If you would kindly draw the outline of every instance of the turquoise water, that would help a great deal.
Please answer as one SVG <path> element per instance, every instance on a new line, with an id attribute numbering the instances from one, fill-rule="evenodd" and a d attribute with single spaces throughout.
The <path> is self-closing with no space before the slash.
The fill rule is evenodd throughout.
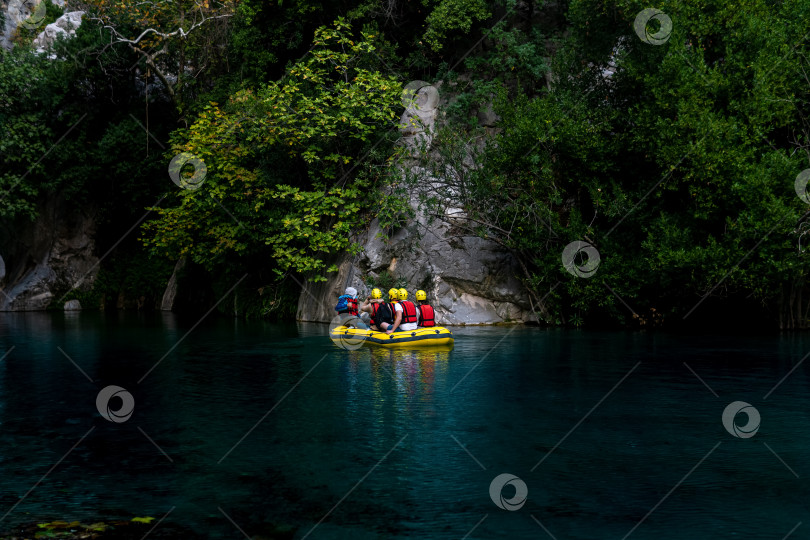
<path id="1" fill-rule="evenodd" d="M 790 371 L 810 350 L 810 339 L 802 335 L 706 336 L 504 328 L 458 328 L 452 352 L 391 351 L 379 349 L 341 350 L 326 339 L 327 325 L 283 325 L 227 320 L 207 320 L 189 332 L 197 321 L 168 314 L 0 314 L 0 353 L 11 351 L 0 363 L 0 514 L 0 532 L 20 523 L 58 519 L 95 520 L 168 515 L 154 532 L 184 526 L 207 538 L 237 538 L 278 535 L 287 530 L 296 538 L 619 538 L 810 538 L 808 362 Z M 733 437 L 721 423 L 725 407 L 735 401 L 746 401 L 761 414 L 760 429 L 750 438 Z M 95 405 L 99 392 L 113 384 L 133 395 L 132 417 L 118 424 L 103 419 Z M 523 506 L 513 511 L 499 508 L 490 496 L 490 482 L 503 472 L 516 476 L 528 489 Z M 500 492 L 508 500 L 517 493 L 514 482 Z M 737 415 L 736 424 L 745 425 L 746 414 Z M 113 411 L 123 402 L 113 397 Z"/>

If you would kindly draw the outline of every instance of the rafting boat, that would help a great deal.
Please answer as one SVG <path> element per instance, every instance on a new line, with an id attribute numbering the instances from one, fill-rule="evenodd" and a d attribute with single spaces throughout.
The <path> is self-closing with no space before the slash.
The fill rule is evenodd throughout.
<path id="1" fill-rule="evenodd" d="M 358 328 L 350 326 L 336 326 L 330 332 L 330 338 L 338 345 L 344 348 L 358 348 L 363 345 L 376 345 L 384 347 L 407 348 L 420 347 L 452 347 L 454 341 L 453 334 L 447 329 L 443 327 L 422 327 L 409 331 L 397 331 L 390 334 L 384 332 Z"/>

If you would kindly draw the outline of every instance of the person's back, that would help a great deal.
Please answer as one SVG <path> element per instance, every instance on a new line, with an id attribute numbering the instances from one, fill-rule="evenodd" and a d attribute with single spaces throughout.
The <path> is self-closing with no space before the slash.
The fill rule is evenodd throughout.
<path id="1" fill-rule="evenodd" d="M 358 316 L 357 290 L 352 287 L 347 287 L 344 294 L 339 297 L 335 310 L 340 314 L 346 314 L 354 316 Z"/>
<path id="2" fill-rule="evenodd" d="M 389 290 L 389 298 L 390 302 L 380 307 L 380 310 L 386 311 L 390 310 L 392 318 L 390 322 L 387 320 L 380 322 L 379 328 L 389 334 L 401 329 L 400 326 L 402 315 L 402 307 L 397 303 L 398 295 L 398 290 L 393 288 Z"/>
<path id="3" fill-rule="evenodd" d="M 375 321 L 377 321 L 376 326 L 380 331 L 384 331 L 394 323 L 395 319 L 395 313 L 394 304 L 381 300 L 377 305 L 375 312 Z"/>
<path id="4" fill-rule="evenodd" d="M 393 314 L 389 304 L 385 303 L 382 297 L 382 293 L 379 288 L 374 288 L 371 293 L 370 298 L 365 301 L 361 308 L 363 312 L 369 313 L 369 322 L 372 329 L 377 330 L 383 330 L 382 323 L 393 324 Z"/>
<path id="5" fill-rule="evenodd" d="M 401 288 L 398 292 L 399 305 L 402 311 L 402 321 L 399 329 L 406 331 L 412 331 L 417 329 L 419 316 L 415 304 L 407 299 L 408 297 L 407 289 Z"/>
<path id="6" fill-rule="evenodd" d="M 419 326 L 424 327 L 431 327 L 436 326 L 435 319 L 435 312 L 432 306 L 426 302 L 426 293 L 422 290 L 418 290 L 415 296 L 418 303 L 417 308 L 419 319 Z"/>

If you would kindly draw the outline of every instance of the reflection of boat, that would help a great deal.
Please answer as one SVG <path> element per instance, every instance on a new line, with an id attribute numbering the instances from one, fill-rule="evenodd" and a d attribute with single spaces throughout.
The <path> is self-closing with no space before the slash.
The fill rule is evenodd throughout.
<path id="1" fill-rule="evenodd" d="M 397 331 L 390 334 L 383 332 L 344 326 L 338 326 L 330 331 L 330 336 L 335 343 L 345 348 L 353 348 L 361 346 L 362 344 L 377 345 L 384 347 L 409 348 L 435 348 L 452 349 L 454 342 L 453 335 L 447 328 L 441 327 L 418 328 L 412 331 Z M 347 347 L 343 344 L 351 344 L 351 347 Z"/>

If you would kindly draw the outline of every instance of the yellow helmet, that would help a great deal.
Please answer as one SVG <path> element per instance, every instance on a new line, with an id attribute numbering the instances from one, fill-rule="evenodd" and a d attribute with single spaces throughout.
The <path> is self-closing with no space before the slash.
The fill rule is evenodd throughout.
<path id="1" fill-rule="evenodd" d="M 371 292 L 371 298 L 376 299 L 381 299 L 382 297 L 382 291 L 378 288 L 373 288 Z"/>
<path id="2" fill-rule="evenodd" d="M 394 288 L 391 288 L 388 293 L 389 297 L 389 300 L 394 301 L 398 300 L 398 290 Z"/>
<path id="3" fill-rule="evenodd" d="M 400 301 L 402 301 L 407 300 L 408 296 L 408 291 L 404 288 L 400 288 L 398 291 L 398 297 Z"/>
<path id="4" fill-rule="evenodd" d="M 417 290 L 415 294 L 415 297 L 417 301 L 425 301 L 426 299 L 426 295 L 425 291 L 421 290 Z"/>

